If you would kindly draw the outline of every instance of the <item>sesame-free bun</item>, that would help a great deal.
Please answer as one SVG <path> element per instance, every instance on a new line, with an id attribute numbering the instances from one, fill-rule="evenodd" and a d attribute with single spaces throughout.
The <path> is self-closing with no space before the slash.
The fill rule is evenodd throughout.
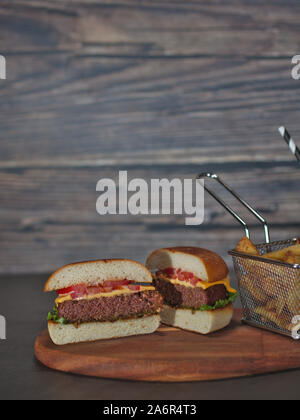
<path id="1" fill-rule="evenodd" d="M 208 311 L 204 311 L 188 309 L 174 308 L 167 305 L 164 305 L 160 313 L 162 323 L 183 329 L 203 334 L 208 334 L 223 328 L 230 324 L 233 316 L 233 307 L 231 303 L 224 308 Z"/>
<path id="2" fill-rule="evenodd" d="M 152 315 L 146 317 L 126 320 L 122 320 L 111 322 L 97 322 L 83 323 L 76 326 L 73 324 L 67 324 L 63 325 L 52 321 L 48 321 L 48 328 L 49 334 L 54 344 L 59 345 L 107 339 L 124 337 L 129 336 L 154 333 L 160 324 L 160 319 L 159 315 Z"/>
<path id="3" fill-rule="evenodd" d="M 57 290 L 84 283 L 89 286 L 98 285 L 107 280 L 121 280 L 125 279 L 143 283 L 152 283 L 152 278 L 151 273 L 141 263 L 126 259 L 106 259 L 101 260 L 76 263 L 64 266 L 51 275 L 45 285 L 44 290 L 46 292 Z"/>
<path id="4" fill-rule="evenodd" d="M 171 248 L 165 248 L 154 251 L 148 258 L 146 262 L 146 267 L 150 270 L 162 270 L 168 268 L 174 268 L 193 273 L 197 277 L 206 282 L 210 283 L 222 280 L 228 276 L 228 267 L 222 258 L 214 252 L 204 249 L 196 247 L 173 247 Z"/>

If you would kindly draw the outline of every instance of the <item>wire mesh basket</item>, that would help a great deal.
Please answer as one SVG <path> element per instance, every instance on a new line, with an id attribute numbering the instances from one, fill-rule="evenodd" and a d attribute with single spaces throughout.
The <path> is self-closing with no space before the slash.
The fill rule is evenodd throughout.
<path id="1" fill-rule="evenodd" d="M 300 313 L 300 265 L 294 265 L 277 261 L 269 260 L 262 257 L 253 257 L 247 254 L 243 254 L 233 250 L 228 252 L 232 256 L 235 271 L 238 281 L 240 295 L 243 311 L 243 321 L 248 324 L 286 335 L 291 336 L 295 327 L 293 321 Z M 295 244 L 297 240 L 289 240 L 257 245 L 257 248 L 261 255 L 279 250 Z"/>
<path id="2" fill-rule="evenodd" d="M 265 234 L 266 242 L 256 246 L 261 256 L 254 256 L 232 250 L 228 252 L 232 256 L 234 268 L 238 280 L 238 284 L 243 313 L 243 322 L 253 326 L 299 339 L 300 321 L 300 264 L 291 264 L 280 261 L 267 259 L 263 257 L 264 254 L 282 249 L 293 245 L 300 242 L 296 239 L 291 239 L 284 241 L 270 242 L 269 229 L 265 219 L 261 217 L 258 213 L 215 174 L 203 173 L 198 176 L 199 179 L 208 178 L 214 179 L 235 197 L 240 202 L 263 224 Z M 248 227 L 244 220 L 236 213 L 222 200 L 212 191 L 205 184 L 204 189 L 217 200 L 244 228 L 246 236 L 250 237 Z"/>

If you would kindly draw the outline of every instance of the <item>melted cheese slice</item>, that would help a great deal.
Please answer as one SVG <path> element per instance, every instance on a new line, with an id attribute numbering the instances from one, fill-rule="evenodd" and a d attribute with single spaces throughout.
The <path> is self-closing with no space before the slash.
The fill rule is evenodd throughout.
<path id="1" fill-rule="evenodd" d="M 193 288 L 197 288 L 197 287 L 201 288 L 205 290 L 211 287 L 219 284 L 223 284 L 226 288 L 229 293 L 236 293 L 236 290 L 231 287 L 230 284 L 230 278 L 228 277 L 222 280 L 215 282 L 210 283 L 202 281 L 199 282 L 195 285 L 191 284 L 190 282 L 182 281 L 177 278 L 178 279 L 171 279 L 164 275 L 159 275 L 159 278 L 161 278 L 172 283 L 172 284 L 176 284 L 187 287 Z"/>
<path id="2" fill-rule="evenodd" d="M 102 292 L 102 293 L 86 295 L 76 299 L 72 299 L 71 295 L 69 295 L 59 296 L 55 301 L 56 306 L 61 303 L 70 300 L 89 300 L 97 298 L 105 297 L 109 297 L 119 295 L 126 294 L 135 293 L 147 290 L 154 290 L 156 289 L 152 286 L 141 286 L 140 289 L 141 290 L 119 289 L 109 292 Z"/>

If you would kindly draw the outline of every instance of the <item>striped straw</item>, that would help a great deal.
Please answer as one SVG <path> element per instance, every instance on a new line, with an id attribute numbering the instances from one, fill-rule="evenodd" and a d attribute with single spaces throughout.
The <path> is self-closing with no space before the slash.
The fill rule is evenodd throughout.
<path id="1" fill-rule="evenodd" d="M 285 127 L 280 127 L 279 130 L 279 132 L 284 139 L 288 145 L 291 151 L 296 158 L 299 163 L 300 161 L 300 151 L 291 137 L 289 133 L 286 129 Z"/>

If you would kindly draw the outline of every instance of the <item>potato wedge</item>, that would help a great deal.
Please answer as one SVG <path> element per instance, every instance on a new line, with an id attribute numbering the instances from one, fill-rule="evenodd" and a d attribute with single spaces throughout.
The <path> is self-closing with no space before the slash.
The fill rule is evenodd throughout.
<path id="1" fill-rule="evenodd" d="M 254 244 L 252 243 L 250 239 L 245 236 L 240 240 L 240 241 L 236 247 L 235 250 L 238 252 L 245 253 L 251 255 L 258 256 L 260 255 L 258 250 Z"/>
<path id="2" fill-rule="evenodd" d="M 285 255 L 283 261 L 288 263 L 291 264 L 300 264 L 300 256 L 293 253 L 293 251 L 288 251 Z"/>
<path id="3" fill-rule="evenodd" d="M 292 254 L 296 256 L 300 256 L 300 244 L 296 244 L 296 245 L 291 246 L 280 250 L 265 254 L 263 254 L 263 258 L 271 259 L 275 260 L 284 261 L 284 258 L 285 260 L 287 254 L 291 252 Z"/>
<path id="4" fill-rule="evenodd" d="M 289 324 L 283 317 L 283 316 L 277 314 L 274 310 L 270 310 L 265 307 L 258 307 L 254 310 L 257 314 L 261 315 L 262 319 L 262 322 L 266 323 L 271 322 L 277 326 L 282 329 L 287 329 L 289 328 Z"/>

